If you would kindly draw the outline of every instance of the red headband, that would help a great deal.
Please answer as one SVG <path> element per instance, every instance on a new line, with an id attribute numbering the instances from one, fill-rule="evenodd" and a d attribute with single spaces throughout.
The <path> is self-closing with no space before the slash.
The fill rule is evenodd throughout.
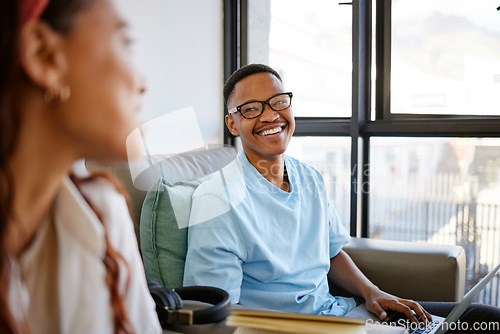
<path id="1" fill-rule="evenodd" d="M 23 24 L 33 19 L 39 18 L 40 17 L 47 6 L 49 2 L 49 0 L 22 0 L 22 20 Z"/>

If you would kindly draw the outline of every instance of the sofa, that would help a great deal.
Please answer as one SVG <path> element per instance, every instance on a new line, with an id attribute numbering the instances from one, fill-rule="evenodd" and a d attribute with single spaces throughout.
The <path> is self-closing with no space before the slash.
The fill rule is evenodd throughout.
<path id="1" fill-rule="evenodd" d="M 160 166 L 162 158 L 156 159 L 157 165 L 145 170 L 139 187 L 133 183 L 142 177 L 132 174 L 128 163 L 101 164 L 87 162 L 87 169 L 106 171 L 113 174 L 120 180 L 130 197 L 130 211 L 137 235 L 148 279 L 155 280 L 168 287 L 174 288 L 182 285 L 183 264 L 187 245 L 187 220 L 189 216 L 190 197 L 198 185 L 208 178 L 217 177 L 218 173 L 236 154 L 235 149 L 230 147 L 218 147 L 171 157 L 164 157 L 164 166 Z M 420 301 L 460 301 L 464 295 L 465 279 L 465 252 L 461 247 L 456 246 L 357 238 L 353 238 L 344 248 L 363 273 L 373 282 L 382 289 L 398 296 Z M 350 295 L 346 292 L 331 282 L 332 293 L 336 295 Z M 172 169 L 172 165 L 176 165 L 175 180 L 166 180 Z M 185 180 L 180 175 L 185 172 L 189 176 Z M 182 168 L 177 167 L 181 160 Z"/>

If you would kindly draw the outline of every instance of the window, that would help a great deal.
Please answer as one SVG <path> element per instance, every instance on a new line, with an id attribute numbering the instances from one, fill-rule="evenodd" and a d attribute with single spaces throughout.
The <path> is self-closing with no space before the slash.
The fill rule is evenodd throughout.
<path id="1" fill-rule="evenodd" d="M 349 117 L 351 113 L 351 74 L 352 70 L 351 39 L 351 29 L 352 25 L 351 10 L 350 6 L 341 6 L 329 0 L 274 0 L 270 1 L 248 1 L 248 63 L 266 63 L 279 72 L 288 90 L 294 92 L 294 114 L 299 117 Z"/>
<path id="2" fill-rule="evenodd" d="M 392 8 L 391 79 L 391 112 L 397 114 L 481 115 L 500 115 L 500 87 L 495 85 L 494 74 L 500 72 L 500 29 L 498 12 L 494 8 L 497 4 L 493 1 L 453 1 L 437 0 L 428 6 L 423 6 L 420 0 L 400 0 L 393 2 Z"/>
<path id="3" fill-rule="evenodd" d="M 374 238 L 434 243 L 438 244 L 461 245 L 466 251 L 468 275 L 467 288 L 471 288 L 478 278 L 482 277 L 500 262 L 500 167 L 500 139 L 490 138 L 418 138 L 402 137 L 395 143 L 393 138 L 382 137 L 371 139 L 370 181 L 370 214 L 369 235 Z M 492 293 L 485 289 L 479 297 L 482 302 L 498 304 L 498 292 Z"/>

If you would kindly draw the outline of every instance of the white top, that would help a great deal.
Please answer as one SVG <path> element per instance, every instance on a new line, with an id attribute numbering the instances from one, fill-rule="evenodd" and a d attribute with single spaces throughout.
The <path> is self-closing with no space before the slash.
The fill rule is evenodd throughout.
<path id="1" fill-rule="evenodd" d="M 106 249 L 105 232 L 113 246 L 125 259 L 130 268 L 129 283 L 125 298 L 125 302 L 134 331 L 138 333 L 162 333 L 155 309 L 155 305 L 148 290 L 143 266 L 139 253 L 133 226 L 124 198 L 104 179 L 84 183 L 81 190 L 101 213 L 106 229 L 69 178 L 66 179 L 55 200 L 52 219 L 46 221 L 30 246 L 23 254 L 19 262 L 11 259 L 12 268 L 9 289 L 9 302 L 14 317 L 19 321 L 26 320 L 32 333 L 114 333 L 113 312 L 111 307 L 109 290 L 105 282 L 106 269 L 103 262 Z M 120 266 L 120 289 L 124 290 L 126 282 L 126 267 Z"/>

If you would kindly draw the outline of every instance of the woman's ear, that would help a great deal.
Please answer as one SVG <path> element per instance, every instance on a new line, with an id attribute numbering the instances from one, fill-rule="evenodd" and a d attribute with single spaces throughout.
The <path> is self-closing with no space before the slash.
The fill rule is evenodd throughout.
<path id="1" fill-rule="evenodd" d="M 36 20 L 32 20 L 22 27 L 21 31 L 20 56 L 21 66 L 29 79 L 45 91 L 55 95 L 63 88 L 65 83 L 63 80 L 67 65 L 63 44 L 63 36 L 51 29 L 46 23 Z"/>
<path id="2" fill-rule="evenodd" d="M 226 115 L 225 117 L 225 121 L 226 125 L 231 133 L 231 134 L 235 136 L 239 136 L 239 132 L 236 126 L 236 123 L 232 115 Z"/>

